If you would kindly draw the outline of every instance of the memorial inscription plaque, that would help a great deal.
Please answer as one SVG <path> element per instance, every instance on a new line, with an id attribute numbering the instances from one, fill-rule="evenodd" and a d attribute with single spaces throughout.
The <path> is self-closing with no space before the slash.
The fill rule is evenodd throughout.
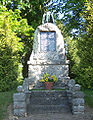
<path id="1" fill-rule="evenodd" d="M 56 32 L 40 32 L 40 51 L 42 52 L 44 52 L 53 51 L 51 52 L 56 51 Z"/>

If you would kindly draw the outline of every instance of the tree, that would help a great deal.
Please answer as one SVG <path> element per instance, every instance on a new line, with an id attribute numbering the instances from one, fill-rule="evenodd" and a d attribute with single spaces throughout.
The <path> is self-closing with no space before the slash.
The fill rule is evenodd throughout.
<path id="1" fill-rule="evenodd" d="M 20 47 L 21 43 L 19 43 L 20 39 L 20 38 L 17 37 L 15 33 L 11 30 L 11 23 L 9 22 L 11 19 L 11 17 L 9 16 L 11 13 L 7 11 L 7 10 L 2 7 L 0 9 L 0 91 L 4 91 L 9 90 L 16 87 L 16 86 L 18 82 L 17 83 L 18 73 L 19 75 L 18 70 L 18 60 L 19 56 L 18 53 L 19 49 L 22 49 L 18 47 L 18 43 Z"/>
<path id="2" fill-rule="evenodd" d="M 26 1 L 22 0 L 9 0 L 11 1 L 6 0 L 2 0 L 2 4 L 6 6 L 8 10 L 11 9 L 14 11 L 16 10 L 14 9 L 20 9 L 21 13 L 21 17 L 24 18 L 26 18 L 28 22 L 28 24 L 32 26 L 34 28 L 36 28 L 40 23 L 41 25 L 42 18 L 44 11 L 45 7 L 44 6 L 45 2 L 47 4 L 48 1 L 50 1 L 50 0 L 47 1 L 47 0 L 24 0 Z"/>
<path id="3" fill-rule="evenodd" d="M 84 11 L 83 12 L 81 15 L 85 21 L 86 22 L 81 23 L 83 24 L 83 30 L 82 28 L 83 33 L 82 40 L 81 38 L 78 42 L 78 48 L 80 49 L 79 51 L 79 55 L 81 59 L 80 66 L 82 66 L 82 68 L 80 72 L 83 72 L 83 74 L 79 77 L 82 78 L 82 83 L 80 80 L 79 83 L 80 81 L 82 85 L 83 83 L 83 86 L 89 88 L 93 89 L 93 73 L 92 75 L 93 71 L 93 61 L 92 63 L 93 59 L 93 33 L 92 35 L 93 27 L 93 2 L 90 0 L 86 0 L 85 7 L 86 5 L 86 10 Z M 80 54 L 81 52 L 82 54 L 82 55 Z M 82 47 L 79 47 L 80 46 Z"/>
<path id="4" fill-rule="evenodd" d="M 36 28 L 39 24 L 41 24 L 43 13 L 44 5 L 43 7 L 44 1 L 45 0 L 37 0 L 39 1 L 35 0 L 36 1 L 32 0 L 28 1 L 28 0 L 23 1 L 21 0 L 9 0 L 11 1 L 5 0 L 0 1 L 2 2 L 3 6 L 6 6 L 8 10 L 13 10 L 14 12 L 17 8 L 16 15 L 19 8 L 21 12 L 19 13 L 18 11 L 19 16 L 18 14 L 18 17 L 16 16 L 19 22 L 18 21 L 19 25 L 17 23 L 17 27 L 12 27 L 14 28 L 13 30 L 21 40 L 24 44 L 23 47 L 24 45 L 23 51 L 20 52 L 20 57 L 22 58 L 23 70 L 23 76 L 24 78 L 28 76 L 28 68 L 27 61 L 28 61 L 32 51 L 33 38 L 34 34 L 34 29 L 32 28 Z M 16 26 L 15 24 L 14 22 L 14 26 Z M 23 21 L 22 19 L 23 17 Z M 27 18 L 27 22 L 26 20 Z"/>
<path id="5" fill-rule="evenodd" d="M 25 56 L 28 50 L 28 52 L 30 51 L 31 53 L 32 49 L 33 33 L 33 28 L 29 26 L 26 19 L 22 19 L 22 17 L 20 15 L 20 10 L 16 9 L 14 13 L 12 10 L 7 10 L 7 8 L 1 5 L 0 8 L 0 57 L 1 55 L 0 60 L 0 91 L 3 91 L 11 89 L 15 87 L 16 87 L 17 83 L 21 82 L 19 80 L 20 74 L 19 70 L 20 64 L 24 59 Z M 30 45 L 27 45 L 28 44 Z"/>
<path id="6" fill-rule="evenodd" d="M 81 35 L 80 33 L 77 39 L 75 39 L 69 40 L 68 44 L 69 49 L 69 53 L 72 64 L 70 73 L 71 77 L 73 77 L 77 80 L 75 81 L 83 86 L 82 87 L 86 88 L 90 88 L 93 89 L 93 62 L 92 63 L 93 59 L 93 33 L 92 35 L 93 27 L 93 23 L 92 25 L 93 18 L 93 14 L 92 10 L 93 4 L 91 0 L 87 0 L 85 4 L 86 8 L 81 15 L 82 19 L 83 19 L 82 26 L 83 26 L 81 30 Z"/>

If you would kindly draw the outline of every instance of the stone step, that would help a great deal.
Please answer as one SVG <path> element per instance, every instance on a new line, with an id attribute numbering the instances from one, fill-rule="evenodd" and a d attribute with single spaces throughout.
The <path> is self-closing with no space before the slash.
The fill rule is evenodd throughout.
<path id="1" fill-rule="evenodd" d="M 41 97 L 42 98 L 38 97 L 34 97 L 30 98 L 30 104 L 37 105 L 35 104 L 42 105 L 58 105 L 63 104 L 67 105 L 68 103 L 68 99 L 67 99 L 64 97 L 60 98 L 50 97 L 43 97 L 45 98 Z"/>
<path id="2" fill-rule="evenodd" d="M 27 111 L 28 109 L 28 114 L 35 114 L 33 113 L 37 114 L 50 113 L 67 113 L 72 111 L 70 110 L 69 106 L 65 105 L 32 105 L 28 106 L 28 107 Z"/>
<path id="3" fill-rule="evenodd" d="M 33 113 L 37 114 L 38 112 L 39 114 L 46 113 L 55 113 L 59 112 L 57 113 L 71 112 L 69 106 L 67 96 L 67 92 L 66 90 L 62 91 L 64 90 L 38 90 L 40 91 L 36 90 L 33 90 L 29 93 L 28 94 L 30 95 L 29 100 L 29 102 L 27 106 L 27 110 L 29 114 Z"/>
<path id="4" fill-rule="evenodd" d="M 67 97 L 67 92 L 62 90 L 44 90 L 36 91 L 38 90 L 33 90 L 32 92 L 31 90 L 30 96 L 33 97 L 44 97 L 42 98 L 47 97 L 55 97 L 56 98 Z"/>

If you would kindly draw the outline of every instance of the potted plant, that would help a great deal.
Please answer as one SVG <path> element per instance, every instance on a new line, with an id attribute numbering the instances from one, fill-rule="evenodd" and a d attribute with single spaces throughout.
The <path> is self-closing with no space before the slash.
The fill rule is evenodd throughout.
<path id="1" fill-rule="evenodd" d="M 48 89 L 52 89 L 55 81 L 56 83 L 57 81 L 57 77 L 55 75 L 51 75 L 46 73 L 43 73 L 43 76 L 41 82 L 44 82 L 45 84 L 45 88 Z"/>

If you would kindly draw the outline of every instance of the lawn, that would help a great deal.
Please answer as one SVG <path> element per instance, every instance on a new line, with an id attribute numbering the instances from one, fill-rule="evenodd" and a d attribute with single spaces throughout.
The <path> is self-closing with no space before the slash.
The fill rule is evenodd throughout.
<path id="1" fill-rule="evenodd" d="M 0 120 L 4 120 L 2 119 L 7 118 L 7 109 L 10 104 L 11 104 L 13 99 L 12 100 L 14 91 L 9 91 L 11 92 L 0 92 Z"/>
<path id="2" fill-rule="evenodd" d="M 85 101 L 85 105 L 86 103 L 89 107 L 93 108 L 93 90 L 83 90 L 83 91 L 85 94 L 85 99 L 84 97 Z"/>

